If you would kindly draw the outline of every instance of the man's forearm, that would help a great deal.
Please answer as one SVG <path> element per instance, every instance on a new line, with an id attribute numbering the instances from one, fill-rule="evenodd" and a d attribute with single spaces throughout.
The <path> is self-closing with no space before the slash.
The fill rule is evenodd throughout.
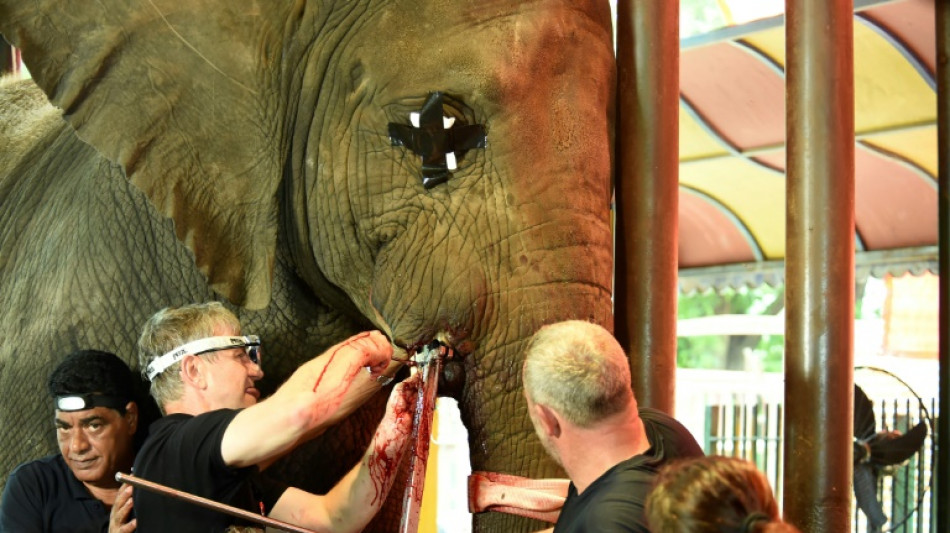
<path id="1" fill-rule="evenodd" d="M 361 531 L 382 507 L 399 472 L 399 467 L 409 446 L 413 414 L 411 409 L 419 380 L 414 380 L 399 384 L 393 392 L 385 415 L 361 461 L 326 495 L 326 502 L 330 515 L 336 517 L 335 524 L 343 531 Z"/>
<path id="2" fill-rule="evenodd" d="M 365 332 L 335 346 L 320 356 L 305 363 L 269 398 L 239 413 L 227 428 L 222 443 L 222 455 L 228 465 L 240 467 L 265 463 L 293 448 L 297 444 L 325 430 L 327 426 L 353 410 L 373 392 L 381 389 L 375 378 L 389 362 L 392 349 L 387 340 L 378 332 Z M 341 405 L 349 410 L 340 414 Z M 253 434 L 256 439 L 246 439 Z M 369 366 L 372 372 L 364 371 Z"/>
<path id="3" fill-rule="evenodd" d="M 338 484 L 325 495 L 312 494 L 293 487 L 288 488 L 275 504 L 268 517 L 280 520 L 316 531 L 355 532 L 361 531 L 372 519 L 382 506 L 391 487 L 408 443 L 406 439 L 393 439 L 390 430 L 377 431 L 371 445 L 358 464 L 348 472 Z"/>
<path id="4" fill-rule="evenodd" d="M 327 494 L 327 505 L 332 509 L 331 514 L 337 518 L 340 531 L 361 531 L 379 511 L 385 502 L 399 470 L 399 466 L 407 446 L 405 440 L 400 447 L 396 443 L 380 444 L 374 439 L 371 448 L 364 456 L 359 464 L 355 467 L 342 479 L 338 485 Z"/>
<path id="5" fill-rule="evenodd" d="M 365 376 L 358 374 L 354 377 L 352 383 L 340 398 L 336 411 L 325 417 L 315 416 L 307 430 L 293 447 L 318 436 L 347 417 L 366 402 L 369 398 L 383 390 L 384 386 L 381 381 L 367 372 L 362 372 Z M 394 361 L 383 373 L 387 378 L 396 373 L 402 364 Z"/>

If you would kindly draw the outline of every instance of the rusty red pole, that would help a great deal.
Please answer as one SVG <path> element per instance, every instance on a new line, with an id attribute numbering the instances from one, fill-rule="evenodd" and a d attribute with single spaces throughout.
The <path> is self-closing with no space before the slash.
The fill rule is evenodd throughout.
<path id="1" fill-rule="evenodd" d="M 258 523 L 273 528 L 294 533 L 316 533 L 315 531 L 277 520 L 183 491 L 179 490 L 135 476 L 119 472 L 114 475 L 116 480 L 122 483 L 126 483 L 138 488 L 155 492 L 176 499 L 188 502 L 201 507 Z"/>
<path id="2" fill-rule="evenodd" d="M 679 17 L 679 0 L 619 0 L 617 6 L 618 119 L 616 145 L 616 167 L 615 334 L 630 358 L 634 391 L 641 405 L 673 413 L 675 396 L 676 342 L 678 209 Z"/>
<path id="3" fill-rule="evenodd" d="M 950 237 L 950 94 L 950 65 L 950 3 L 938 0 L 935 5 L 937 64 L 938 177 L 939 291 L 939 413 L 950 409 L 950 306 Z M 937 498 L 931 501 L 946 501 L 950 491 L 950 439 L 950 416 L 939 416 L 937 425 L 936 492 Z M 937 504 L 936 509 L 937 531 L 950 531 L 950 520 L 948 506 Z"/>
<path id="4" fill-rule="evenodd" d="M 850 531 L 853 377 L 854 263 L 854 149 L 853 1 L 849 0 L 786 0 L 786 92 L 787 144 L 786 283 L 784 485 L 784 511 L 786 519 L 807 533 Z"/>

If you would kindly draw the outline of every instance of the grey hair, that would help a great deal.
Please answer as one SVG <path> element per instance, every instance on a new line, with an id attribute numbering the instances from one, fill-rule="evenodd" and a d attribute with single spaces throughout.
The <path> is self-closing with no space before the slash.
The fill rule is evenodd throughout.
<path id="1" fill-rule="evenodd" d="M 234 333 L 240 333 L 240 323 L 236 316 L 219 302 L 207 302 L 163 309 L 151 316 L 146 323 L 138 342 L 138 362 L 143 375 L 147 380 L 146 369 L 151 362 L 171 350 L 188 342 L 215 335 L 214 331 L 217 326 L 227 326 Z M 164 413 L 164 404 L 180 398 L 183 392 L 183 384 L 180 373 L 181 362 L 179 361 L 156 376 L 150 387 L 150 393 Z"/>
<path id="2" fill-rule="evenodd" d="M 587 428 L 610 416 L 629 408 L 637 408 L 631 387 L 631 375 L 627 358 L 618 342 L 607 330 L 597 324 L 576 320 L 571 320 L 545 326 L 534 335 L 527 350 L 523 370 L 523 380 L 526 394 L 532 402 L 553 408 L 573 424 Z"/>

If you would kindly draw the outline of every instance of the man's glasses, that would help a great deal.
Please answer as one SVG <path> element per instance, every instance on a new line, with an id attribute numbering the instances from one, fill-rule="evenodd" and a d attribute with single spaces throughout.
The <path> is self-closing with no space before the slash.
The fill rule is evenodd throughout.
<path id="1" fill-rule="evenodd" d="M 146 374 L 150 382 L 165 370 L 188 355 L 198 355 L 228 349 L 243 348 L 249 360 L 255 364 L 260 365 L 261 357 L 261 345 L 260 338 L 256 335 L 249 335 L 245 336 L 221 336 L 209 337 L 193 341 L 180 346 L 164 354 L 150 363 L 146 369 Z"/>

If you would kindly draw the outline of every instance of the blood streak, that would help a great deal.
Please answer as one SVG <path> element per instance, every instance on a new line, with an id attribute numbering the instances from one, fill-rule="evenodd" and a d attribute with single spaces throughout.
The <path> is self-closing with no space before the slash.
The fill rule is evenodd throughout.
<path id="1" fill-rule="evenodd" d="M 421 462 L 424 471 L 429 452 L 431 440 L 431 428 L 432 418 L 431 413 L 434 409 L 434 399 L 429 398 L 420 391 L 418 406 L 419 419 L 418 428 L 415 435 L 415 445 L 413 451 L 414 454 L 412 462 Z M 417 490 L 414 491 L 414 496 L 420 503 L 422 498 L 422 481 L 424 481 L 424 475 L 417 479 L 414 476 L 410 478 L 410 483 L 418 483 Z"/>
<path id="2" fill-rule="evenodd" d="M 343 344 L 336 347 L 336 349 L 324 357 L 329 357 L 329 359 L 315 382 L 313 387 L 312 392 L 316 392 L 316 390 L 323 378 L 328 368 L 329 368 L 338 352 L 344 348 L 349 346 L 351 342 L 365 338 L 369 336 L 369 332 L 364 332 L 351 338 Z"/>
<path id="3" fill-rule="evenodd" d="M 387 449 L 391 447 L 393 440 L 381 435 L 380 430 L 374 438 L 374 451 L 368 461 L 370 476 L 374 484 L 375 494 L 371 502 L 371 506 L 383 500 L 387 492 L 387 488 L 398 471 L 401 455 L 397 453 L 390 454 Z M 396 432 L 404 436 L 408 436 L 409 430 L 401 421 L 410 416 L 407 407 L 410 403 L 409 396 L 414 392 L 405 387 L 402 391 L 402 402 L 394 406 L 394 427 Z"/>

